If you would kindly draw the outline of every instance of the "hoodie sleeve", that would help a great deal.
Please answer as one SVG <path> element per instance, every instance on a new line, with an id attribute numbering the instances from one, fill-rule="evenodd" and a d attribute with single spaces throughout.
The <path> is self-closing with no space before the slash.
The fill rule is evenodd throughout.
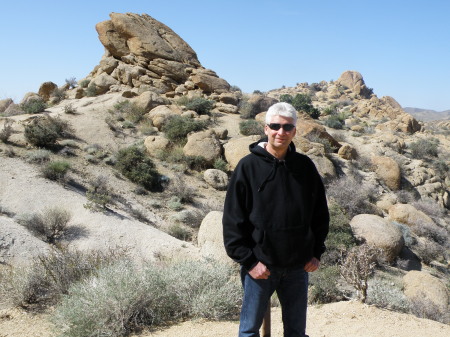
<path id="1" fill-rule="evenodd" d="M 313 167 L 314 173 L 316 178 L 315 199 L 314 207 L 312 217 L 312 230 L 314 234 L 315 241 L 314 245 L 314 249 L 313 256 L 320 260 L 321 255 L 326 251 L 325 242 L 329 229 L 329 223 L 330 219 L 326 196 L 325 192 L 325 188 L 321 178 L 314 164 L 313 163 Z"/>
<path id="2" fill-rule="evenodd" d="M 223 236 L 225 248 L 228 256 L 248 270 L 250 270 L 258 261 L 252 250 L 255 244 L 252 238 L 253 226 L 249 221 L 248 215 L 250 212 L 249 207 L 251 207 L 251 187 L 245 176 L 241 162 L 236 168 L 231 178 L 225 199 L 223 219 L 222 218 L 223 228 Z"/>

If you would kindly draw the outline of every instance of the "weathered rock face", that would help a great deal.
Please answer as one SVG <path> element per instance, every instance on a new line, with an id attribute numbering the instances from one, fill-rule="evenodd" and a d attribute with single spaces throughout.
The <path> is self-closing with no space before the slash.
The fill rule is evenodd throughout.
<path id="1" fill-rule="evenodd" d="M 384 182 L 390 189 L 395 191 L 399 189 L 401 184 L 401 172 L 400 167 L 397 162 L 393 159 L 389 157 L 383 156 L 373 156 L 372 161 L 376 168 L 376 173 L 380 179 L 384 181 Z"/>
<path id="2" fill-rule="evenodd" d="M 110 20 L 97 23 L 96 28 L 100 40 L 107 50 L 101 61 L 87 78 L 99 87 L 101 94 L 113 90 L 125 90 L 129 88 L 139 88 L 141 92 L 150 89 L 159 94 L 164 94 L 168 97 L 185 94 L 189 90 L 198 90 L 204 94 L 229 92 L 230 86 L 228 82 L 220 78 L 212 71 L 203 68 L 197 58 L 195 51 L 179 36 L 167 26 L 146 14 L 141 15 L 130 13 L 110 13 Z"/>
<path id="3" fill-rule="evenodd" d="M 337 83 L 342 85 L 348 88 L 356 94 L 366 98 L 370 97 L 372 91 L 366 86 L 362 76 L 359 72 L 355 71 L 345 71 L 340 77 L 337 81 Z"/>
<path id="4" fill-rule="evenodd" d="M 218 190 L 225 190 L 227 187 L 229 179 L 228 180 L 228 175 L 224 172 L 220 170 L 214 169 L 208 169 L 204 172 L 204 176 L 203 174 L 204 179 L 209 185 Z"/>
<path id="5" fill-rule="evenodd" d="M 424 303 L 423 300 L 427 300 L 435 305 L 444 313 L 448 313 L 449 297 L 445 284 L 435 277 L 427 273 L 418 271 L 410 271 L 404 276 L 403 280 L 405 289 L 404 292 L 407 297 L 412 300 L 416 299 L 420 301 L 419 303 Z"/>
<path id="6" fill-rule="evenodd" d="M 44 101 L 48 101 L 49 100 L 51 95 L 56 88 L 57 90 L 57 86 L 55 83 L 51 82 L 46 82 L 42 83 L 38 91 L 39 96 L 41 96 Z"/>
<path id="7" fill-rule="evenodd" d="M 165 25 L 146 14 L 140 15 L 129 13 L 110 13 L 111 20 L 100 22 L 96 26 L 100 41 L 111 54 L 118 59 L 129 56 L 141 58 L 141 62 L 147 62 L 156 59 L 164 59 L 197 66 L 201 65 L 194 50 L 171 29 Z"/>
<path id="8" fill-rule="evenodd" d="M 427 215 L 421 211 L 417 210 L 414 206 L 406 204 L 396 204 L 389 208 L 388 212 L 389 212 L 388 218 L 392 221 L 396 221 L 403 224 L 407 225 L 413 228 L 417 226 L 435 226 L 434 221 Z"/>
<path id="9" fill-rule="evenodd" d="M 198 234 L 198 245 L 200 248 L 201 254 L 203 257 L 215 259 L 215 260 L 226 263 L 233 264 L 233 262 L 227 255 L 224 248 L 223 238 L 223 234 L 222 219 L 223 213 L 218 211 L 212 211 L 206 215 L 201 224 Z"/>
<path id="10" fill-rule="evenodd" d="M 232 171 L 236 167 L 238 163 L 242 158 L 250 153 L 249 149 L 249 145 L 259 140 L 261 136 L 254 135 L 245 137 L 237 138 L 233 138 L 228 142 L 224 146 L 224 152 L 226 160 L 229 164 Z"/>
<path id="11" fill-rule="evenodd" d="M 168 139 L 163 136 L 149 136 L 145 139 L 144 144 L 145 148 L 146 146 L 147 153 L 151 156 L 155 157 L 156 156 L 161 152 L 167 149 L 168 148 L 170 143 Z"/>
<path id="12" fill-rule="evenodd" d="M 361 214 L 356 216 L 351 220 L 350 225 L 354 234 L 357 238 L 361 238 L 367 241 L 367 243 L 382 249 L 387 261 L 392 262 L 399 254 L 404 244 L 403 236 L 401 231 L 397 226 L 386 220 L 376 215 L 366 214 Z"/>
<path id="13" fill-rule="evenodd" d="M 188 156 L 200 156 L 204 158 L 209 164 L 213 164 L 215 160 L 219 158 L 222 152 L 222 148 L 217 136 L 213 130 L 208 130 L 191 134 L 188 136 L 188 140 L 186 144 L 183 148 L 183 153 Z"/>
<path id="14" fill-rule="evenodd" d="M 11 98 L 7 98 L 7 99 L 0 100 L 0 113 L 1 113 L 5 112 L 8 107 L 12 104 L 13 104 L 13 100 Z"/>

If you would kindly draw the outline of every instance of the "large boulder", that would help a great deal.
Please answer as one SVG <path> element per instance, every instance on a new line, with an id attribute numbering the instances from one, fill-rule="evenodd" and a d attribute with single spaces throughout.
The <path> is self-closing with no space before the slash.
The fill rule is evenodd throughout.
<path id="1" fill-rule="evenodd" d="M 151 135 L 151 136 L 146 137 L 144 141 L 144 146 L 146 147 L 147 153 L 151 156 L 155 157 L 159 155 L 160 153 L 168 148 L 170 144 L 170 142 L 166 137 L 162 136 L 155 136 Z"/>
<path id="2" fill-rule="evenodd" d="M 96 25 L 96 29 L 99 35 L 99 39 L 111 55 L 119 59 L 131 55 L 149 60 L 159 58 L 189 64 L 196 66 L 200 65 L 194 50 L 170 28 L 146 14 L 140 15 L 132 13 L 110 13 L 111 20 L 101 22 Z"/>
<path id="3" fill-rule="evenodd" d="M 15 102 L 10 98 L 6 98 L 8 99 L 4 99 L 0 100 L 0 113 L 1 113 L 5 112 L 8 107 Z"/>
<path id="4" fill-rule="evenodd" d="M 350 225 L 354 234 L 357 238 L 365 240 L 369 244 L 382 249 L 384 256 L 388 262 L 391 262 L 398 256 L 404 245 L 403 235 L 399 227 L 383 218 L 376 215 L 368 214 L 358 214 L 351 220 Z"/>
<path id="5" fill-rule="evenodd" d="M 215 160 L 221 156 L 222 152 L 222 147 L 214 131 L 215 130 L 206 130 L 188 135 L 188 140 L 186 144 L 183 148 L 183 153 L 187 156 L 196 156 L 203 157 L 208 164 L 213 164 Z"/>
<path id="6" fill-rule="evenodd" d="M 224 172 L 220 170 L 216 169 L 207 169 L 204 173 L 203 178 L 204 176 L 204 179 L 208 184 L 209 185 L 218 190 L 224 190 L 227 188 L 228 182 L 228 175 Z"/>
<path id="7" fill-rule="evenodd" d="M 100 95 L 105 93 L 109 90 L 111 86 L 118 84 L 118 81 L 111 76 L 106 73 L 103 73 L 96 77 L 95 77 L 91 83 L 95 85 L 96 89 L 96 94 Z"/>
<path id="8" fill-rule="evenodd" d="M 50 81 L 42 83 L 38 91 L 38 95 L 45 101 L 48 101 L 54 90 L 58 88 L 57 84 L 54 83 Z"/>
<path id="9" fill-rule="evenodd" d="M 228 82 L 214 74 L 211 74 L 211 71 L 206 71 L 200 70 L 190 77 L 190 81 L 191 81 L 199 88 L 206 93 L 210 93 L 214 92 L 218 93 L 222 93 L 226 92 L 230 90 L 230 85 Z"/>
<path id="10" fill-rule="evenodd" d="M 408 272 L 403 278 L 404 288 L 404 292 L 407 298 L 411 299 L 414 303 L 414 300 L 418 301 L 420 304 L 424 305 L 425 301 L 429 301 L 440 309 L 441 312 L 448 314 L 450 298 L 445 284 L 437 278 L 425 272 L 417 271 L 412 270 Z"/>
<path id="11" fill-rule="evenodd" d="M 357 153 L 355 148 L 348 144 L 343 144 L 342 147 L 340 147 L 338 151 L 338 155 L 342 158 L 348 160 L 353 160 L 357 158 Z"/>
<path id="12" fill-rule="evenodd" d="M 412 228 L 419 226 L 427 226 L 434 227 L 435 225 L 434 221 L 427 215 L 421 211 L 416 209 L 414 206 L 407 204 L 396 204 L 389 208 L 388 212 L 388 216 L 389 220 L 398 222 L 407 225 Z"/>
<path id="13" fill-rule="evenodd" d="M 208 213 L 201 223 L 198 234 L 198 245 L 200 248 L 200 252 L 202 256 L 209 259 L 213 259 L 218 261 L 233 264 L 232 260 L 227 256 L 224 246 L 223 237 L 223 232 L 222 221 L 223 213 L 219 211 L 213 211 Z"/>
<path id="14" fill-rule="evenodd" d="M 359 72 L 355 71 L 345 71 L 341 75 L 337 81 L 337 83 L 342 85 L 350 89 L 354 93 L 363 97 L 369 98 L 371 94 L 371 90 L 366 86 L 362 76 Z"/>
<path id="15" fill-rule="evenodd" d="M 224 152 L 225 158 L 229 165 L 232 170 L 236 167 L 239 161 L 245 156 L 250 153 L 249 149 L 249 145 L 259 140 L 262 137 L 255 135 L 250 136 L 230 139 L 224 146 Z"/>
<path id="16" fill-rule="evenodd" d="M 169 104 L 170 102 L 169 100 L 162 97 L 156 93 L 152 91 L 146 91 L 131 100 L 134 103 L 139 107 L 145 110 L 145 111 L 149 111 L 161 105 Z"/>
<path id="17" fill-rule="evenodd" d="M 293 140 L 298 137 L 303 137 L 308 139 L 314 141 L 315 138 L 325 140 L 329 142 L 331 147 L 336 148 L 336 152 L 342 145 L 332 137 L 326 130 L 324 126 L 320 125 L 315 122 L 311 120 L 303 119 L 298 119 L 296 126 L 297 131 L 296 135 Z"/>
<path id="18" fill-rule="evenodd" d="M 377 175 L 386 185 L 390 189 L 395 191 L 400 189 L 401 183 L 401 172 L 400 167 L 397 162 L 393 159 L 389 157 L 383 156 L 372 156 L 372 162 L 376 168 L 375 171 Z"/>

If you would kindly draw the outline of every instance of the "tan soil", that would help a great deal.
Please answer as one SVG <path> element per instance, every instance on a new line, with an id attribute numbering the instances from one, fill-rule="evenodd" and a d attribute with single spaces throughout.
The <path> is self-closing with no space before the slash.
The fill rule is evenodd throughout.
<path id="1" fill-rule="evenodd" d="M 307 333 L 312 337 L 338 337 L 351 336 L 374 337 L 408 337 L 417 336 L 446 337 L 450 336 L 450 326 L 437 322 L 425 319 L 421 319 L 414 316 L 380 309 L 356 302 L 339 302 L 320 306 L 313 306 L 309 308 Z M 21 336 L 34 337 L 53 337 L 52 326 L 48 321 L 46 315 L 31 315 L 17 309 L 5 309 L 0 312 L 0 337 L 17 337 Z M 168 328 L 145 332 L 132 336 L 139 337 L 228 337 L 237 335 L 238 321 L 232 321 L 212 322 L 201 320 L 181 322 Z M 282 336 L 281 312 L 279 308 L 272 308 L 272 337 Z"/>

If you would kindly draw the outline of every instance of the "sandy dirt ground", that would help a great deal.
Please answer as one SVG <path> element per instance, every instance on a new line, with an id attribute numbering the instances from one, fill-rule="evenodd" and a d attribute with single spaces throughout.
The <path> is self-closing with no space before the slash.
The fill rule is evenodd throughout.
<path id="1" fill-rule="evenodd" d="M 342 337 L 346 336 L 371 337 L 409 337 L 416 336 L 439 337 L 450 337 L 450 326 L 437 322 L 425 319 L 421 319 L 414 316 L 380 309 L 355 302 L 341 302 L 318 306 L 309 307 L 307 332 L 310 337 Z M 187 321 L 167 328 L 143 332 L 139 334 L 132 335 L 132 337 L 228 337 L 237 336 L 238 321 L 227 321 L 215 322 L 200 320 Z M 54 337 L 52 326 L 48 321 L 46 315 L 31 315 L 16 309 L 5 309 L 0 311 L 0 337 Z M 272 308 L 272 337 L 282 337 L 281 313 L 279 308 Z"/>

